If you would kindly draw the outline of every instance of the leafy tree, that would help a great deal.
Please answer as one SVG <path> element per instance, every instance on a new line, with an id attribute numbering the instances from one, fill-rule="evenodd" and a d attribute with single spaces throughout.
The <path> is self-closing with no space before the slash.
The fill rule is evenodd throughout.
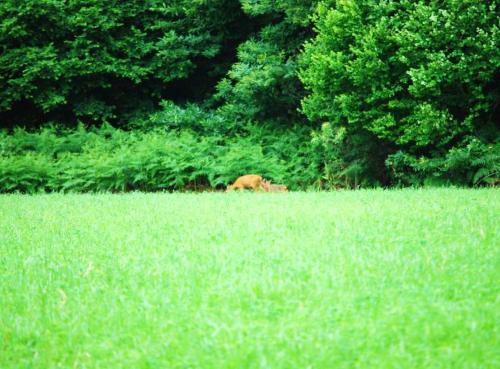
<path id="1" fill-rule="evenodd" d="M 161 97 L 198 97 L 226 72 L 216 57 L 227 57 L 240 38 L 245 38 L 247 26 L 238 2 L 230 0 L 215 0 L 208 2 L 200 0 L 149 0 L 145 1 L 133 0 L 122 1 L 112 0 L 5 0 L 0 3 L 0 121 L 14 124 L 43 123 L 50 120 L 97 122 L 130 119 L 132 113 L 151 110 Z"/>
<path id="2" fill-rule="evenodd" d="M 304 95 L 304 90 L 298 78 L 298 56 L 304 41 L 312 35 L 309 17 L 317 0 L 300 1 L 296 0 L 264 0 L 258 1 L 242 0 L 242 7 L 248 14 L 262 24 L 260 31 L 238 48 L 238 58 L 231 68 L 226 78 L 218 84 L 218 92 L 216 96 L 221 102 L 220 113 L 229 118 L 238 120 L 261 121 L 282 121 L 289 125 L 305 119 L 298 112 L 300 101 Z"/>
<path id="3" fill-rule="evenodd" d="M 316 38 L 306 44 L 302 60 L 301 80 L 310 93 L 303 101 L 303 110 L 312 121 L 327 121 L 335 128 L 343 127 L 350 137 L 370 134 L 366 140 L 413 157 L 443 158 L 452 150 L 464 147 L 475 137 L 484 142 L 491 142 L 498 138 L 498 129 L 494 123 L 498 113 L 499 88 L 496 84 L 500 62 L 500 35 L 498 25 L 498 3 L 494 1 L 412 1 L 334 0 L 321 2 L 314 18 L 317 34 Z M 379 164 L 387 154 L 384 150 L 375 150 L 368 155 L 377 156 Z"/>

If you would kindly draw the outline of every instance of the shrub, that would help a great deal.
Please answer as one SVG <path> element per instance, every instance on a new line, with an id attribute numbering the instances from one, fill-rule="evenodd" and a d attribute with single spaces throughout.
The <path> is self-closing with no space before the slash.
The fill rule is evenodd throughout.
<path id="1" fill-rule="evenodd" d="M 497 118 L 500 90 L 497 82 L 500 59 L 498 16 L 498 3 L 485 1 L 392 1 L 322 0 L 319 5 L 314 20 L 318 34 L 313 40 L 306 42 L 302 59 L 301 79 L 309 94 L 302 102 L 303 110 L 309 119 L 320 124 L 327 122 L 335 130 L 344 129 L 347 142 L 362 142 L 375 150 L 358 150 L 358 145 L 349 144 L 332 155 L 325 167 L 325 176 L 338 176 L 353 163 L 357 163 L 354 168 L 364 178 L 370 179 L 368 173 L 386 172 L 383 164 L 386 159 L 394 178 L 401 183 L 421 182 L 428 172 L 452 182 L 471 183 L 480 165 L 473 162 L 484 155 L 475 151 L 476 144 L 467 138 L 472 137 L 488 145 L 499 136 Z M 413 168 L 409 178 L 404 177 L 409 167 Z M 338 157 L 341 164 L 335 164 Z"/>
<path id="2" fill-rule="evenodd" d="M 51 182 L 54 177 L 54 163 L 48 159 L 46 155 L 34 153 L 28 153 L 23 155 L 7 157 L 0 156 L 0 192 L 16 192 L 33 193 L 42 191 L 51 190 Z"/>
<path id="3" fill-rule="evenodd" d="M 400 151 L 394 154 L 390 155 L 386 161 L 387 166 L 391 172 L 395 182 L 400 185 L 433 185 L 440 184 L 468 186 L 493 185 L 498 184 L 500 176 L 500 143 L 490 144 L 486 144 L 475 138 L 471 138 L 461 147 L 453 148 L 443 157 L 431 158 L 423 156 L 418 157 Z"/>
<path id="4" fill-rule="evenodd" d="M 107 125 L 87 130 L 82 125 L 74 131 L 52 127 L 30 133 L 20 129 L 9 135 L 4 132 L 0 134 L 0 192 L 70 191 L 74 192 L 190 190 L 221 188 L 244 173 L 257 173 L 276 182 L 285 182 L 293 188 L 304 187 L 308 185 L 300 175 L 302 167 L 306 165 L 307 154 L 298 150 L 297 159 L 292 153 L 292 145 L 298 145 L 295 133 L 291 133 L 281 136 L 271 129 L 264 129 L 257 135 L 257 128 L 252 128 L 255 132 L 244 135 L 223 139 L 217 135 L 202 135 L 187 129 L 165 131 L 159 128 L 148 132 L 138 131 L 127 132 Z"/>

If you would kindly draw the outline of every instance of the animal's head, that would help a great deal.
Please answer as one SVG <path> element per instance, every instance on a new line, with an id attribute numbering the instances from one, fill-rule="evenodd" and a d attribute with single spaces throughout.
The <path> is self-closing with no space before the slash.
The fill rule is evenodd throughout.
<path id="1" fill-rule="evenodd" d="M 288 189 L 286 185 L 271 185 L 270 187 L 270 191 L 273 192 L 288 192 Z"/>
<path id="2" fill-rule="evenodd" d="M 277 191 L 282 192 L 288 192 L 288 187 L 285 185 L 277 185 L 276 188 Z"/>
<path id="3" fill-rule="evenodd" d="M 271 186 L 271 181 L 266 181 L 268 180 L 263 179 L 261 183 L 262 183 L 262 187 L 263 187 L 265 191 L 269 192 L 271 188 L 272 184 Z"/>
<path id="4" fill-rule="evenodd" d="M 225 192 L 229 192 L 233 190 L 233 185 L 227 185 Z"/>

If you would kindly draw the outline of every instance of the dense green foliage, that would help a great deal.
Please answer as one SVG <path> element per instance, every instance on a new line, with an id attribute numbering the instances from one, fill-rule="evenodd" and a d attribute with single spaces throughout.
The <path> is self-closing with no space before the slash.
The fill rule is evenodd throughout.
<path id="1" fill-rule="evenodd" d="M 41 190 L 164 189 L 189 188 L 195 183 L 216 187 L 249 170 L 281 180 L 294 187 L 351 188 L 386 185 L 494 185 L 499 182 L 500 160 L 499 100 L 500 40 L 498 1 L 270 0 L 181 0 L 115 1 L 93 0 L 6 0 L 0 3 L 0 128 L 9 129 L 1 135 L 0 191 Z M 164 167 L 165 176 L 136 186 L 128 175 L 112 184 L 109 173 L 77 182 L 94 185 L 76 185 L 71 178 L 80 176 L 81 167 L 92 167 L 88 154 L 111 160 L 105 167 L 119 165 L 116 136 L 121 136 L 120 149 L 129 148 L 128 161 L 139 163 L 146 159 L 134 155 L 144 149 Z M 104 123 L 125 130 L 101 137 L 99 149 L 92 143 L 62 157 L 53 146 L 44 147 L 39 138 L 56 134 L 61 142 L 96 133 Z M 158 146 L 171 144 L 181 155 L 174 160 Z M 233 152 L 239 160 L 225 162 L 227 152 Z M 33 176 L 34 185 L 18 185 Z M 29 141 L 38 141 L 36 148 L 29 148 Z M 15 131 L 17 126 L 26 127 L 28 132 Z M 75 173 L 64 179 L 62 172 Z M 75 128 L 82 123 L 88 128 Z"/>
<path id="2" fill-rule="evenodd" d="M 500 315 L 498 304 L 500 191 L 493 189 L 474 190 L 440 189 L 436 190 L 369 191 L 322 193 L 258 194 L 159 194 L 0 196 L 0 343 L 0 368 L 5 369 L 34 368 L 88 369 L 107 368 L 190 368 L 359 369 L 374 368 L 397 369 L 495 369 L 499 367 Z"/>
<path id="3" fill-rule="evenodd" d="M 203 190 L 223 187 L 242 173 L 258 173 L 278 184 L 287 178 L 287 183 L 292 189 L 303 188 L 313 181 L 316 172 L 307 167 L 311 154 L 297 149 L 301 139 L 297 129 L 291 132 L 262 127 L 258 132 L 254 127 L 248 135 L 228 139 L 221 135 L 202 136 L 187 129 L 162 131 L 158 130 L 146 132 L 116 130 L 110 126 L 104 126 L 99 129 L 87 130 L 81 125 L 77 130 L 61 131 L 54 128 L 46 128 L 37 133 L 28 133 L 20 128 L 10 135 L 0 135 L 0 176 L 1 192 L 78 191 L 116 191 Z M 280 136 L 279 142 L 271 139 Z M 307 137 L 305 129 L 301 138 Z M 294 156 L 290 158 L 290 152 L 295 152 Z"/>
<path id="4" fill-rule="evenodd" d="M 221 99 L 223 105 L 218 112 L 230 120 L 250 120 L 259 121 L 274 120 L 286 124 L 290 122 L 304 122 L 304 117 L 299 116 L 298 107 L 304 92 L 298 77 L 298 59 L 302 45 L 311 35 L 309 21 L 309 16 L 315 2 L 311 0 L 302 1 L 290 0 L 266 0 L 264 1 L 242 1 L 243 7 L 249 14 L 255 16 L 264 14 L 271 18 L 272 22 L 261 29 L 259 33 L 241 45 L 238 49 L 238 60 L 230 69 L 227 77 L 218 84 L 216 98 Z"/>
<path id="5" fill-rule="evenodd" d="M 359 166 L 361 172 L 368 172 L 375 167 L 374 160 L 380 166 L 385 162 L 394 175 L 409 180 L 404 171 L 412 172 L 417 179 L 419 172 L 425 172 L 421 179 L 429 175 L 456 183 L 471 184 L 473 177 L 480 177 L 478 171 L 486 175 L 498 174 L 499 131 L 497 126 L 500 89 L 498 82 L 500 62 L 500 35 L 497 1 L 371 1 L 324 1 L 318 8 L 315 18 L 318 36 L 306 44 L 303 60 L 302 80 L 311 93 L 303 102 L 303 110 L 311 120 L 328 122 L 325 128 L 327 137 L 338 135 L 345 136 L 347 152 L 339 154 L 338 160 L 345 161 L 346 170 L 350 165 Z M 496 163 L 489 163 L 485 166 L 468 164 L 489 160 L 483 156 L 496 155 Z M 471 156 L 460 163 L 453 158 L 457 156 Z M 459 164 L 464 175 L 458 175 L 454 170 Z M 357 149 L 359 141 L 364 150 Z"/>
<path id="6" fill-rule="evenodd" d="M 88 122 L 121 121 L 143 111 L 150 111 L 162 96 L 193 97 L 207 90 L 207 86 L 214 83 L 213 78 L 220 78 L 230 60 L 215 60 L 217 56 L 225 56 L 240 38 L 245 38 L 248 26 L 241 19 L 243 15 L 237 2 L 229 0 L 194 1 L 190 0 L 159 0 L 137 1 L 81 0 L 69 1 L 47 0 L 5 0 L 0 3 L 0 117 L 8 123 L 19 124 L 34 123 L 49 119 L 80 120 Z M 194 75 L 198 80 L 183 83 L 183 79 Z"/>

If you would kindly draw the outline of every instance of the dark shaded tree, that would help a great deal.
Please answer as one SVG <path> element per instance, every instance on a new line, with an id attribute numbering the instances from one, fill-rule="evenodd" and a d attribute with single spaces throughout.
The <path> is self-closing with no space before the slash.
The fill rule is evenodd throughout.
<path id="1" fill-rule="evenodd" d="M 0 3 L 0 120 L 3 126 L 15 124 L 41 124 L 49 120 L 72 122 L 79 120 L 89 123 L 106 121 L 121 122 L 130 120 L 135 114 L 152 110 L 160 99 L 166 97 L 181 101 L 203 97 L 224 73 L 233 59 L 235 46 L 244 39 L 251 28 L 237 1 L 231 0 L 198 1 L 178 0 L 166 1 L 154 0 L 141 1 L 133 0 L 122 1 L 84 0 L 5 0 Z"/>

